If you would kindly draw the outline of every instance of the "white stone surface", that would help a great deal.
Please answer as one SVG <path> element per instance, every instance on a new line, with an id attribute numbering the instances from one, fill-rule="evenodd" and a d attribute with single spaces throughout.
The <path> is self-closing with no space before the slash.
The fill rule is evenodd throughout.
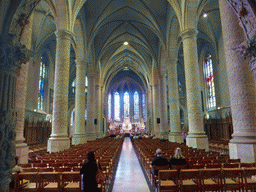
<path id="1" fill-rule="evenodd" d="M 112 192 L 148 192 L 150 191 L 143 173 L 139 163 L 139 161 L 135 153 L 134 149 L 130 140 L 127 136 L 124 140 L 120 157 L 117 169 L 114 183 Z"/>

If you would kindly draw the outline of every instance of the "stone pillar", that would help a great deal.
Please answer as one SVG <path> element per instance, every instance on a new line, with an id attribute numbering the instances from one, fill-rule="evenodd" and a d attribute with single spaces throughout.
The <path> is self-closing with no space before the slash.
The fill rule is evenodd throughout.
<path id="1" fill-rule="evenodd" d="M 0 36 L 0 49 L 1 53 L 0 60 L 0 107 L 0 191 L 8 191 L 11 179 L 12 169 L 15 164 L 14 155 L 15 157 L 15 149 L 16 127 L 16 120 L 17 114 L 15 108 L 15 95 L 20 93 L 16 92 L 17 85 L 16 85 L 18 73 L 22 63 L 28 63 L 28 58 L 27 49 L 22 46 L 18 43 L 14 45 L 12 38 L 4 36 L 4 37 Z"/>
<path id="2" fill-rule="evenodd" d="M 168 88 L 169 102 L 170 122 L 170 126 L 169 141 L 174 142 L 181 143 L 183 142 L 180 124 L 179 99 L 178 87 L 177 68 L 177 58 L 176 60 L 170 61 L 169 65 L 168 74 Z"/>
<path id="3" fill-rule="evenodd" d="M 244 32 L 240 26 L 238 19 L 233 10 L 230 6 L 226 0 L 220 0 L 219 3 L 224 43 L 225 52 L 226 54 L 227 70 L 230 95 L 231 109 L 233 125 L 233 131 L 232 138 L 229 144 L 229 150 L 230 158 L 233 159 L 239 158 L 242 162 L 247 163 L 251 163 L 256 161 L 256 115 L 255 111 L 256 107 L 256 94 L 254 76 L 247 59 L 245 59 L 240 55 L 236 53 L 233 49 L 239 45 L 246 40 Z"/>
<path id="4" fill-rule="evenodd" d="M 164 139 L 168 139 L 168 129 L 169 131 L 168 125 L 167 108 L 167 97 L 166 82 L 166 78 L 165 73 L 164 73 L 160 75 L 160 88 L 161 98 L 159 98 L 161 107 L 160 106 L 161 112 L 161 138 Z"/>
<path id="5" fill-rule="evenodd" d="M 15 139 L 16 154 L 19 158 L 19 163 L 28 163 L 28 155 L 29 149 L 27 143 L 25 143 L 24 132 L 24 125 L 25 113 L 26 99 L 27 81 L 27 77 L 29 64 L 30 62 L 21 65 L 20 74 L 18 77 L 17 84 L 17 93 L 15 97 L 16 105 L 15 107 L 17 112 L 16 132 L 16 141 Z"/>
<path id="6" fill-rule="evenodd" d="M 28 163 L 28 155 L 29 149 L 27 143 L 25 143 L 24 132 L 24 123 L 25 115 L 26 101 L 27 83 L 28 71 L 31 61 L 30 61 L 25 64 L 22 64 L 21 67 L 19 75 L 17 81 L 17 93 L 15 97 L 16 104 L 15 107 L 17 112 L 16 133 L 15 148 L 16 146 L 16 154 L 19 158 L 19 163 Z M 25 27 L 22 33 L 21 40 L 21 44 L 25 44 L 28 49 L 31 49 L 31 42 L 33 18 L 33 13 L 32 13 L 29 18 L 30 23 Z"/>
<path id="7" fill-rule="evenodd" d="M 83 61 L 76 60 L 76 86 L 75 105 L 75 129 L 74 134 L 72 138 L 72 144 L 75 145 L 86 143 L 85 124 L 85 85 L 86 67 L 86 63 Z"/>
<path id="8" fill-rule="evenodd" d="M 88 106 L 87 115 L 87 127 L 86 131 L 87 141 L 91 141 L 96 139 L 95 130 L 94 120 L 95 116 L 95 80 L 95 76 L 94 72 L 92 68 L 90 68 L 90 70 L 88 72 L 88 91 L 87 108 Z"/>
<path id="9" fill-rule="evenodd" d="M 151 97 L 152 93 L 151 90 L 152 90 L 151 86 L 150 86 L 147 92 L 146 97 L 146 105 L 147 109 L 146 111 L 147 115 L 146 116 L 147 128 L 147 132 L 148 134 L 152 134 L 153 133 L 153 129 L 152 114 L 152 104 L 151 100 L 152 101 Z"/>
<path id="10" fill-rule="evenodd" d="M 53 112 L 52 133 L 48 141 L 47 151 L 52 152 L 56 152 L 61 151 L 70 147 L 70 140 L 67 133 L 68 123 L 68 98 L 69 76 L 70 54 L 70 43 L 72 36 L 69 31 L 62 30 L 58 30 L 55 34 L 56 34 L 57 45 L 56 46 L 56 55 L 55 74 L 54 89 Z"/>
<path id="11" fill-rule="evenodd" d="M 158 102 L 158 98 L 157 96 L 159 92 L 158 91 L 157 85 L 156 84 L 152 86 L 152 91 L 153 95 L 152 96 L 153 104 L 152 108 L 153 106 L 153 123 L 154 133 L 157 138 L 160 138 L 160 124 L 157 123 L 157 118 L 161 118 L 160 117 L 158 113 L 158 109 L 159 107 Z"/>
<path id="12" fill-rule="evenodd" d="M 198 61 L 197 44 L 197 31 L 193 29 L 189 29 L 191 30 L 186 30 L 181 33 L 181 36 L 183 40 L 184 59 L 184 63 L 186 83 L 187 105 L 188 112 L 189 132 L 187 139 L 187 146 L 201 149 L 205 149 L 207 152 L 209 149 L 208 139 L 204 131 L 203 118 L 201 99 L 200 92 L 199 93 L 200 88 L 199 84 L 200 80 L 199 71 Z"/>
<path id="13" fill-rule="evenodd" d="M 103 137 L 102 122 L 102 86 L 100 85 L 96 85 L 96 112 L 97 110 L 96 116 L 97 120 L 96 129 L 96 134 L 98 138 L 102 138 Z"/>

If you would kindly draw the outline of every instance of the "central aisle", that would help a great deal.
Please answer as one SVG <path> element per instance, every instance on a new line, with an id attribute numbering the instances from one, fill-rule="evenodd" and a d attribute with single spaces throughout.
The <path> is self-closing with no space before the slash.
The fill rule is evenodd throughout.
<path id="1" fill-rule="evenodd" d="M 121 154 L 118 165 L 117 169 L 114 183 L 113 188 L 113 192 L 123 192 L 121 191 L 128 192 L 148 192 L 150 191 L 147 183 L 137 157 L 135 153 L 135 151 L 131 142 L 130 138 L 126 137 L 125 137 L 122 148 Z"/>

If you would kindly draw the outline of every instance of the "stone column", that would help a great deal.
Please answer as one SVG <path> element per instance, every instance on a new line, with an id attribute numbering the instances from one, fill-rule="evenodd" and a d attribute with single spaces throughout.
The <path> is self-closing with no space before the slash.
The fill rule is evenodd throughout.
<path id="1" fill-rule="evenodd" d="M 153 129 L 152 114 L 152 104 L 151 100 L 152 102 L 151 96 L 152 94 L 151 89 L 152 89 L 150 85 L 148 91 L 147 89 L 146 100 L 146 105 L 147 109 L 146 111 L 147 115 L 146 116 L 147 128 L 147 132 L 148 134 L 152 134 L 153 133 Z"/>
<path id="2" fill-rule="evenodd" d="M 200 88 L 199 84 L 200 80 L 199 71 L 198 61 L 197 44 L 197 31 L 193 29 L 189 29 L 191 30 L 186 30 L 181 33 L 181 36 L 183 40 L 184 61 L 186 84 L 187 103 L 188 115 L 189 129 L 189 133 L 187 137 L 187 146 L 201 149 L 205 149 L 207 152 L 209 149 L 208 139 L 204 131 L 203 118 L 201 99 L 200 92 L 199 93 Z"/>
<path id="3" fill-rule="evenodd" d="M 157 95 L 159 94 L 158 89 L 158 84 L 157 86 L 156 84 L 152 86 L 152 91 L 153 95 L 152 96 L 153 104 L 152 108 L 153 106 L 153 121 L 154 133 L 157 138 L 160 138 L 160 124 L 157 123 L 157 118 L 161 118 L 160 117 L 158 113 L 158 107 L 159 109 L 158 101 L 158 97 Z"/>
<path id="4" fill-rule="evenodd" d="M 231 109 L 233 125 L 233 131 L 232 138 L 229 144 L 229 150 L 230 158 L 233 159 L 240 158 L 241 162 L 248 163 L 256 162 L 256 115 L 255 111 L 256 107 L 256 94 L 254 76 L 252 72 L 247 59 L 245 59 L 240 55 L 236 53 L 233 49 L 239 45 L 246 40 L 244 32 L 240 26 L 238 19 L 233 10 L 230 6 L 226 0 L 220 0 L 219 3 L 224 43 L 225 52 L 226 54 L 227 70 L 230 95 Z"/>
<path id="5" fill-rule="evenodd" d="M 15 99 L 16 103 L 15 108 L 17 112 L 16 133 L 15 148 L 16 146 L 16 154 L 19 158 L 19 163 L 28 163 L 28 153 L 29 149 L 27 143 L 25 143 L 24 132 L 24 122 L 25 116 L 26 102 L 27 82 L 28 72 L 29 66 L 32 61 L 30 61 L 25 64 L 22 64 L 21 67 L 19 75 L 17 81 L 17 93 L 19 94 L 16 94 Z M 21 40 L 21 44 L 25 44 L 28 49 L 31 49 L 31 42 L 33 18 L 33 14 L 31 14 L 29 18 L 29 22 L 30 22 L 24 29 L 22 33 Z"/>
<path id="6" fill-rule="evenodd" d="M 164 72 L 162 72 L 162 74 L 160 76 L 160 94 L 161 94 L 160 102 L 161 108 L 160 106 L 161 112 L 161 138 L 164 139 L 168 139 L 168 132 L 169 130 L 168 125 L 167 108 L 167 98 L 166 81 L 166 77 Z"/>
<path id="7" fill-rule="evenodd" d="M 70 140 L 67 133 L 68 123 L 68 98 L 69 76 L 70 54 L 70 42 L 73 35 L 68 31 L 63 30 L 59 30 L 55 32 L 56 36 L 57 43 L 56 48 L 56 57 L 55 72 L 54 89 L 53 112 L 52 133 L 48 141 L 47 151 L 52 152 L 56 152 L 61 151 L 70 147 Z"/>
<path id="8" fill-rule="evenodd" d="M 21 64 L 27 62 L 27 50 L 19 44 L 14 44 L 12 38 L 4 36 L 4 37 L 0 36 L 0 49 L 1 53 L 0 60 L 1 60 L 0 65 L 0 191 L 8 191 L 11 179 L 12 169 L 15 164 L 14 158 L 15 154 L 16 123 L 16 119 L 17 115 L 15 108 L 15 95 L 20 93 L 16 93 L 17 83 L 17 78 Z"/>
<path id="9" fill-rule="evenodd" d="M 96 116 L 97 120 L 96 129 L 96 134 L 98 138 L 102 138 L 103 137 L 102 124 L 102 86 L 100 85 L 96 85 L 96 112 L 97 110 Z"/>
<path id="10" fill-rule="evenodd" d="M 170 61 L 169 65 L 168 74 L 168 88 L 169 102 L 170 122 L 170 126 L 169 141 L 174 142 L 181 143 L 183 142 L 180 124 L 179 99 L 178 87 L 177 68 L 177 59 L 175 60 Z"/>
<path id="11" fill-rule="evenodd" d="M 86 143 L 85 124 L 85 85 L 86 67 L 86 63 L 83 61 L 76 60 L 76 86 L 75 105 L 75 129 L 74 134 L 72 138 L 72 144 L 75 145 Z"/>
<path id="12" fill-rule="evenodd" d="M 88 106 L 87 115 L 87 127 L 86 131 L 87 141 L 91 141 L 96 139 L 95 130 L 94 120 L 95 116 L 95 80 L 95 76 L 94 72 L 92 68 L 91 67 L 88 73 L 88 93 L 87 108 Z M 91 63 L 90 65 L 92 65 Z"/>

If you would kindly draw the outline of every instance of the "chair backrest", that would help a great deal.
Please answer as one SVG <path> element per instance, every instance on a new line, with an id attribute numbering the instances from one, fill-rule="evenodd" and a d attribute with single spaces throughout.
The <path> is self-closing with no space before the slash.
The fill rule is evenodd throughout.
<path id="1" fill-rule="evenodd" d="M 242 178 L 243 170 L 244 169 L 238 168 L 223 168 L 222 171 L 222 177 L 225 178 Z"/>
<path id="2" fill-rule="evenodd" d="M 178 180 L 178 171 L 176 170 L 159 170 L 159 180 Z"/>
<path id="3" fill-rule="evenodd" d="M 179 170 L 184 169 L 188 169 L 188 164 L 184 164 L 182 165 L 171 165 L 171 169 L 175 169 L 179 171 Z"/>
<path id="4" fill-rule="evenodd" d="M 80 172 L 76 171 L 78 172 L 63 172 L 61 173 L 62 177 L 62 181 L 65 182 L 81 182 L 81 177 Z"/>
<path id="5" fill-rule="evenodd" d="M 159 166 L 153 165 L 153 170 L 158 172 L 160 170 L 168 170 L 169 169 L 169 165 L 163 166 Z"/>
<path id="6" fill-rule="evenodd" d="M 200 175 L 199 169 L 182 169 L 181 171 L 180 169 L 179 176 L 181 180 L 191 179 L 195 179 L 198 180 L 199 178 L 199 173 Z"/>
<path id="7" fill-rule="evenodd" d="M 240 165 L 237 163 L 224 163 L 223 166 L 223 168 L 239 168 Z"/>
<path id="8" fill-rule="evenodd" d="M 244 170 L 244 174 L 246 177 L 250 177 L 254 175 L 256 175 L 256 167 L 249 167 L 251 168 L 248 167 L 243 169 Z"/>
<path id="9" fill-rule="evenodd" d="M 56 166 L 55 171 L 60 172 L 70 172 L 71 171 L 71 167 L 57 167 Z"/>
<path id="10" fill-rule="evenodd" d="M 209 168 L 222 168 L 222 164 L 218 163 L 216 164 L 207 164 L 206 166 L 207 170 Z"/>
<path id="11" fill-rule="evenodd" d="M 23 172 L 39 172 L 39 169 L 37 168 L 25 168 L 24 167 Z"/>
<path id="12" fill-rule="evenodd" d="M 60 173 L 58 172 L 40 172 L 39 175 L 42 183 L 43 181 L 43 183 L 46 182 L 46 183 L 57 182 L 59 185 L 60 181 Z"/>
<path id="13" fill-rule="evenodd" d="M 214 169 L 202 169 L 198 170 L 200 171 L 200 178 L 203 179 L 218 178 L 222 177 L 221 176 L 221 170 L 220 168 L 216 168 Z"/>
<path id="14" fill-rule="evenodd" d="M 53 168 L 39 168 L 39 172 L 53 172 Z"/>
<path id="15" fill-rule="evenodd" d="M 255 167 L 255 163 L 240 163 L 240 167 L 242 168 L 243 167 Z"/>

